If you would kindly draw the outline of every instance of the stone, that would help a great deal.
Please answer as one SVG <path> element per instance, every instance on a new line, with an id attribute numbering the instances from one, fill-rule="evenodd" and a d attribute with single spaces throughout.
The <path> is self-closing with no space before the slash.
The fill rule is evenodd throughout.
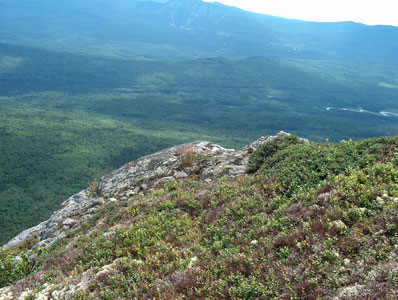
<path id="1" fill-rule="evenodd" d="M 346 224 L 342 221 L 340 220 L 336 220 L 331 223 L 332 227 L 339 231 L 340 232 L 345 231 L 347 228 Z"/>
<path id="2" fill-rule="evenodd" d="M 367 295 L 366 287 L 362 285 L 353 285 L 355 286 L 351 286 L 343 288 L 339 293 L 339 297 L 336 299 L 342 299 L 340 298 L 347 299 L 358 299 L 359 297 L 363 297 Z"/>
<path id="3" fill-rule="evenodd" d="M 132 197 L 139 193 L 140 190 L 139 187 L 135 187 L 134 189 L 127 192 L 126 195 L 128 197 Z"/>
<path id="4" fill-rule="evenodd" d="M 75 220 L 71 218 L 68 218 L 64 220 L 62 224 L 67 227 L 71 227 L 75 225 L 76 224 L 76 220 Z"/>
<path id="5" fill-rule="evenodd" d="M 189 264 L 188 263 L 188 268 L 192 268 L 192 267 L 198 260 L 199 259 L 195 256 L 193 257 L 192 257 Z"/>
<path id="6" fill-rule="evenodd" d="M 230 176 L 238 176 L 246 173 L 246 166 L 239 165 L 237 166 L 231 166 L 228 170 L 227 174 Z"/>
<path id="7" fill-rule="evenodd" d="M 154 174 L 158 176 L 166 173 L 167 173 L 168 168 L 165 166 L 161 166 L 157 168 L 154 173 L 156 173 Z"/>
<path id="8" fill-rule="evenodd" d="M 173 177 L 177 179 L 182 179 L 188 177 L 188 174 L 183 171 L 179 171 L 175 172 Z"/>
<path id="9" fill-rule="evenodd" d="M 385 204 L 385 202 L 383 198 L 379 197 L 378 198 L 377 196 L 376 201 L 379 206 L 384 206 Z"/>
<path id="10" fill-rule="evenodd" d="M 155 182 L 154 186 L 155 188 L 160 186 L 163 185 L 173 182 L 176 180 L 175 178 L 170 176 L 171 177 L 164 177 Z"/>
<path id="11" fill-rule="evenodd" d="M 11 300 L 15 299 L 12 292 L 10 287 L 5 287 L 0 289 L 0 300 Z"/>
<path id="12" fill-rule="evenodd" d="M 133 262 L 137 264 L 142 264 L 145 263 L 141 260 L 133 259 Z"/>
<path id="13" fill-rule="evenodd" d="M 318 195 L 318 199 L 325 203 L 330 201 L 331 197 L 337 194 L 338 193 L 337 190 L 333 189 L 327 192 L 323 193 L 322 193 Z"/>
<path id="14" fill-rule="evenodd" d="M 116 261 L 111 264 L 105 265 L 101 268 L 101 269 L 96 275 L 96 277 L 101 276 L 103 274 L 107 274 L 112 272 L 114 266 Z"/>

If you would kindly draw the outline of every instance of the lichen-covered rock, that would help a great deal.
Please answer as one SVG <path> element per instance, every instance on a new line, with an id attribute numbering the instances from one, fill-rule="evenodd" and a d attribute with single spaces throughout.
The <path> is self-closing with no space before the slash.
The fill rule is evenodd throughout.
<path id="1" fill-rule="evenodd" d="M 164 177 L 155 182 L 154 186 L 155 188 L 172 182 L 176 180 L 177 179 L 171 176 L 166 176 L 168 177 Z"/>
<path id="2" fill-rule="evenodd" d="M 45 229 L 48 222 L 49 221 L 46 221 L 24 231 L 17 236 L 15 237 L 6 244 L 5 247 L 9 247 L 7 248 L 13 247 L 22 243 L 33 236 L 41 234 Z"/>
<path id="3" fill-rule="evenodd" d="M 346 230 L 347 228 L 346 224 L 342 221 L 340 220 L 336 220 L 331 223 L 333 229 L 334 228 L 336 231 L 341 232 L 342 232 Z"/>
<path id="4" fill-rule="evenodd" d="M 369 292 L 366 286 L 360 285 L 356 285 L 352 286 L 346 287 L 339 292 L 339 296 L 333 299 L 336 300 L 355 300 L 364 299 L 365 296 L 369 295 Z"/>
<path id="5" fill-rule="evenodd" d="M 12 291 L 10 287 L 5 287 L 0 289 L 0 300 L 13 300 L 14 298 Z"/>

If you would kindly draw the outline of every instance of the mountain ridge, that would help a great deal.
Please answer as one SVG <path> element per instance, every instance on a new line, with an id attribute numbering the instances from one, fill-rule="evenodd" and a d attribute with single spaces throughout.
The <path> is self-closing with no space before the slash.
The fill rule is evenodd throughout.
<path id="1" fill-rule="evenodd" d="M 68 199 L 63 205 L 63 209 L 71 206 L 70 215 L 58 211 L 52 217 L 53 225 L 36 235 L 15 240 L 8 246 L 0 249 L 0 300 L 21 299 L 172 299 L 323 299 L 327 300 L 394 299 L 398 298 L 398 184 L 398 137 L 371 139 L 356 142 L 343 140 L 340 144 L 314 143 L 282 132 L 275 136 L 266 136 L 238 151 L 228 149 L 206 142 L 196 142 L 167 149 L 132 162 L 92 183 L 88 189 Z M 78 199 L 87 199 L 91 204 L 77 208 Z"/>
<path id="2" fill-rule="evenodd" d="M 184 57 L 224 56 L 229 57 L 258 56 L 281 58 L 295 58 L 396 61 L 398 28 L 391 26 L 370 26 L 362 24 L 346 22 L 334 23 L 318 23 L 286 19 L 253 13 L 218 3 L 195 1 L 191 2 L 176 0 L 166 2 L 134 1 L 61 1 L 54 6 L 53 2 L 46 0 L 33 2 L 19 2 L 18 7 L 11 1 L 0 2 L 1 7 L 0 14 L 4 24 L 0 30 L 0 39 L 12 43 L 41 46 L 54 49 L 66 44 L 70 51 L 104 51 L 112 45 L 114 53 L 128 57 L 145 55 L 149 57 L 174 59 Z"/>

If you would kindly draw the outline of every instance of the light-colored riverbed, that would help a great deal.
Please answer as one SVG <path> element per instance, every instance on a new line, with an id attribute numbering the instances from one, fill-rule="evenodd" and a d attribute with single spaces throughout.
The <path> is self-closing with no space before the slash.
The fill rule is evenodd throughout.
<path id="1" fill-rule="evenodd" d="M 330 111 L 334 110 L 343 111 L 356 112 L 361 113 L 365 113 L 379 116 L 390 117 L 398 117 L 398 113 L 396 113 L 384 111 L 375 112 L 367 110 L 360 108 L 356 109 L 348 108 L 343 108 L 327 107 L 326 110 Z"/>

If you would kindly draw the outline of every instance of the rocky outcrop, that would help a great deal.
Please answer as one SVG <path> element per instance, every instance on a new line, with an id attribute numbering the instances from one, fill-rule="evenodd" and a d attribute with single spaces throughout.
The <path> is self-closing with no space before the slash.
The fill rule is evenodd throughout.
<path id="1" fill-rule="evenodd" d="M 245 173 L 250 154 L 253 150 L 275 138 L 277 136 L 266 136 L 239 150 L 227 149 L 209 142 L 200 141 L 177 146 L 143 157 L 127 164 L 103 177 L 99 182 L 93 182 L 90 187 L 72 196 L 62 203 L 60 209 L 52 214 L 50 219 L 32 228 L 26 230 L 8 242 L 4 247 L 12 247 L 22 243 L 35 234 L 39 241 L 34 247 L 43 246 L 48 248 L 52 243 L 66 235 L 68 231 L 78 229 L 80 224 L 96 212 L 100 207 L 106 203 L 128 198 L 138 194 L 144 194 L 151 189 L 160 187 L 173 181 L 188 178 L 197 178 L 203 180 L 210 180 L 215 176 L 238 176 Z M 277 135 L 288 135 L 288 133 L 281 132 Z"/>

